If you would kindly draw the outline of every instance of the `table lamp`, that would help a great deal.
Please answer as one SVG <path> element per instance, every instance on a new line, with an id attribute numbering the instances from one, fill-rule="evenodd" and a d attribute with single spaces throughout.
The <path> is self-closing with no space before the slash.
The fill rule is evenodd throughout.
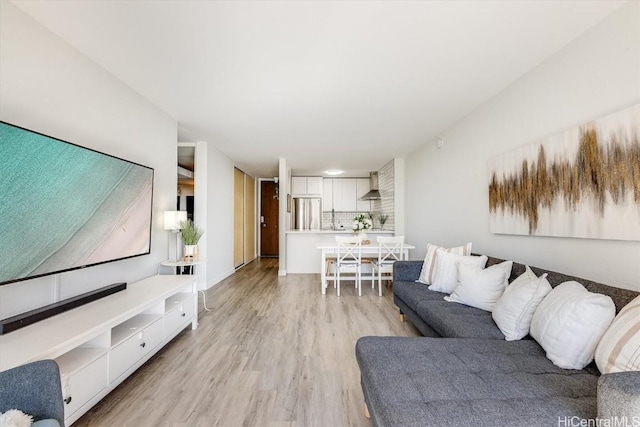
<path id="1" fill-rule="evenodd" d="M 176 248 L 175 257 L 174 261 L 179 261 L 178 251 L 179 245 L 179 233 L 181 228 L 181 223 L 187 220 L 187 211 L 164 211 L 164 229 L 172 231 L 176 236 Z M 171 258 L 171 252 L 169 247 L 169 258 Z"/>

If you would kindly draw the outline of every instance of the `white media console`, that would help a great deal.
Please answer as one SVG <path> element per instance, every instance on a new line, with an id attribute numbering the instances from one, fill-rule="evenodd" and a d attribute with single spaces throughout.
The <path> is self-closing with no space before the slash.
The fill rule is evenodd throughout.
<path id="1" fill-rule="evenodd" d="M 60 366 L 63 396 L 65 403 L 65 423 L 68 427 L 123 381 L 185 328 L 191 324 L 192 330 L 197 328 L 197 276 L 177 275 L 157 275 L 128 285 L 127 289 L 21 329 L 0 336 L 0 372 L 39 359 L 55 359 Z"/>

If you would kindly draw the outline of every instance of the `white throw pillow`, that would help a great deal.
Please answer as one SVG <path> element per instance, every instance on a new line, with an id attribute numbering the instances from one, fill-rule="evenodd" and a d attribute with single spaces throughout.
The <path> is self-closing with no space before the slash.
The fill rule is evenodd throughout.
<path id="1" fill-rule="evenodd" d="M 511 272 L 513 261 L 505 261 L 501 263 L 491 266 L 485 269 L 481 267 L 462 263 L 458 265 L 458 284 L 451 295 L 443 298 L 447 301 L 460 303 L 487 311 L 491 311 L 506 289 Z"/>
<path id="2" fill-rule="evenodd" d="M 507 341 L 519 340 L 523 338 L 528 334 L 533 316 L 538 306 L 549 292 L 553 289 L 546 278 L 547 274 L 546 272 L 538 279 L 527 265 L 526 271 L 512 282 L 506 289 L 502 296 L 495 305 L 492 312 L 493 319 L 499 328 L 504 334 Z"/>
<path id="3" fill-rule="evenodd" d="M 610 297 L 604 295 L 589 292 L 579 282 L 569 281 L 559 285 L 550 292 L 539 305 L 533 317 L 530 330 L 530 334 L 544 349 L 548 358 L 557 366 L 567 369 L 582 369 L 593 360 L 596 347 L 602 336 L 611 323 L 615 315 L 615 305 Z"/>
<path id="4" fill-rule="evenodd" d="M 472 243 L 470 242 L 465 245 L 451 248 L 443 248 L 436 245 L 428 244 L 427 246 L 427 250 L 420 275 L 417 281 L 422 283 L 429 284 L 433 283 L 433 278 L 435 273 L 436 253 L 437 249 L 441 249 L 454 254 L 468 256 L 471 252 Z"/>
<path id="5" fill-rule="evenodd" d="M 7 427 L 28 427 L 32 425 L 33 419 L 31 415 L 26 414 L 19 410 L 15 409 L 11 409 L 3 413 L 0 413 L 0 426 Z"/>
<path id="6" fill-rule="evenodd" d="M 487 261 L 487 256 L 463 256 L 450 253 L 445 250 L 438 250 L 436 253 L 436 262 L 435 273 L 432 284 L 428 289 L 449 294 L 453 292 L 458 283 L 458 265 L 461 263 L 475 265 L 483 269 Z"/>
<path id="7" fill-rule="evenodd" d="M 525 267 L 525 272 L 512 281 L 509 286 L 517 285 L 535 280 L 539 279 L 538 278 L 528 265 L 526 266 Z"/>
<path id="8" fill-rule="evenodd" d="M 640 371 L 640 296 L 634 299 L 621 310 L 603 336 L 598 345 L 595 354 L 595 361 L 601 373 L 605 374 L 617 372 L 632 371 Z"/>

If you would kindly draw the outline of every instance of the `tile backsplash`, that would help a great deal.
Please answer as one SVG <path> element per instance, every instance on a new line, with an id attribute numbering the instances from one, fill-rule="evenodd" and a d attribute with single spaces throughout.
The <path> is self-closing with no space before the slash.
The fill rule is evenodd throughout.
<path id="1" fill-rule="evenodd" d="M 380 228 L 379 217 L 383 214 L 388 215 L 388 218 L 383 229 L 390 230 L 394 230 L 394 215 L 395 185 L 394 162 L 390 161 L 378 171 L 378 183 L 381 196 L 381 200 L 375 200 L 371 202 L 371 212 L 374 217 L 374 228 Z"/>

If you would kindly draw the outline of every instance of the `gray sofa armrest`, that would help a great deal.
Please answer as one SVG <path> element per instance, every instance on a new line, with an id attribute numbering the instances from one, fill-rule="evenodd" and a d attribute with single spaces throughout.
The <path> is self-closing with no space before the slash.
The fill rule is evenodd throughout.
<path id="1" fill-rule="evenodd" d="M 597 401 L 598 413 L 599 418 L 627 417 L 628 421 L 633 418 L 640 419 L 640 371 L 632 371 L 628 372 L 623 372 L 607 374 L 602 375 L 598 381 Z"/>
<path id="2" fill-rule="evenodd" d="M 393 275 L 394 281 L 415 281 L 419 278 L 422 267 L 423 261 L 396 261 L 393 265 Z"/>
<path id="3" fill-rule="evenodd" d="M 34 421 L 45 419 L 56 419 L 60 425 L 64 427 L 64 407 L 58 363 L 52 360 L 44 360 L 31 363 L 0 372 L 0 412 L 4 412 L 10 409 L 16 409 L 33 416 Z"/>

